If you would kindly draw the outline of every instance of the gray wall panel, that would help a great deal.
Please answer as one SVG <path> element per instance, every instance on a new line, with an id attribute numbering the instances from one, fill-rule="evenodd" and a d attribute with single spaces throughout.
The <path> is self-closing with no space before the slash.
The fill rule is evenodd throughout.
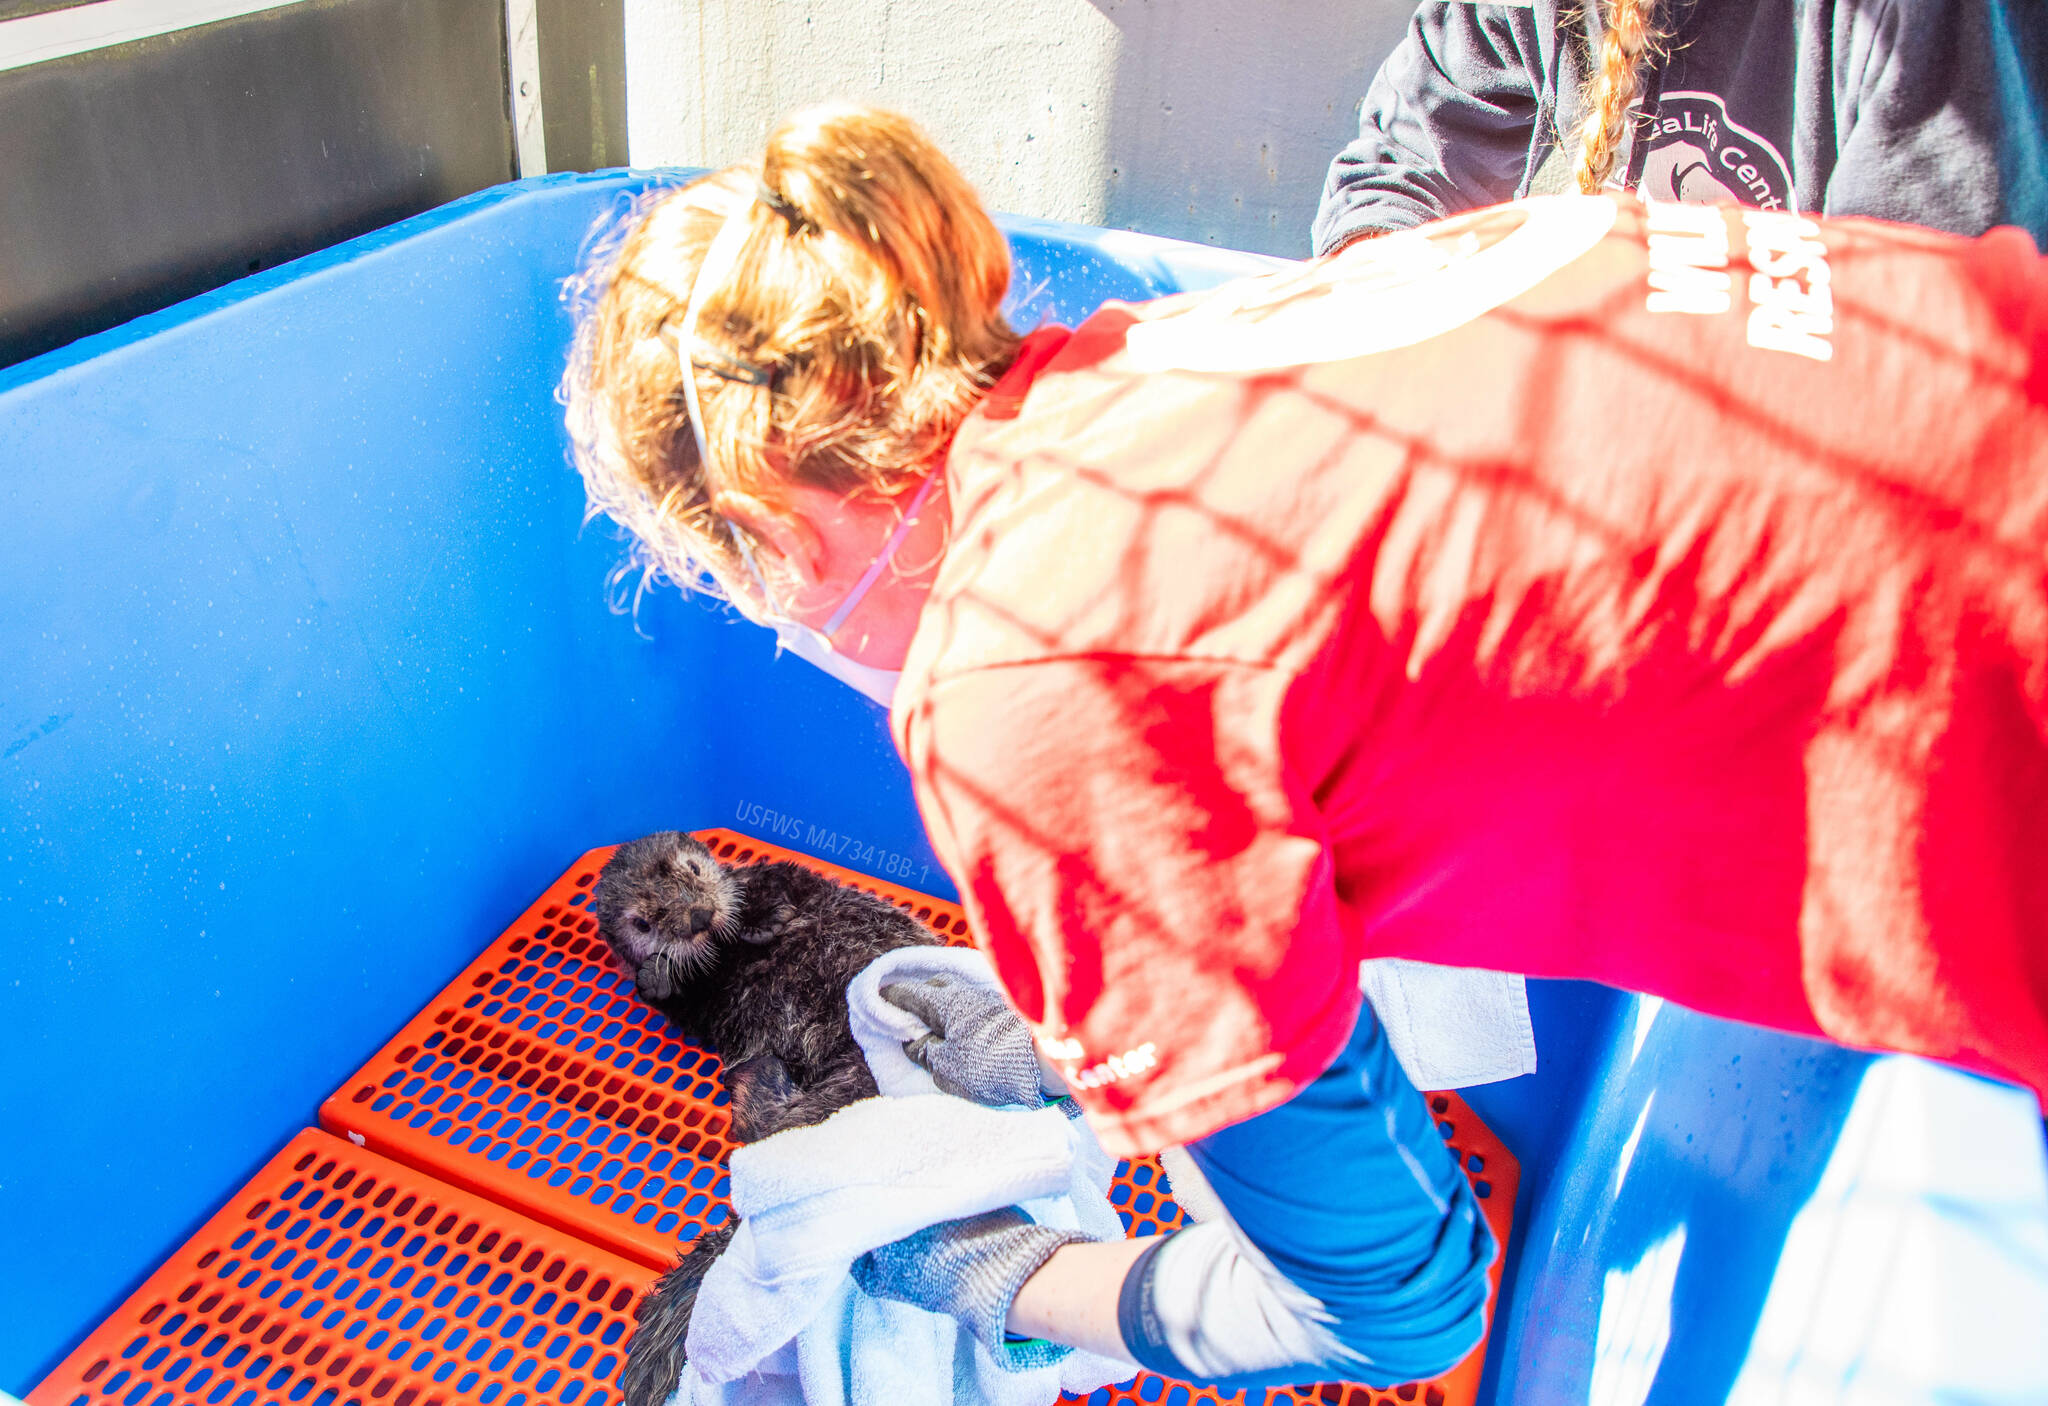
<path id="1" fill-rule="evenodd" d="M 545 145 L 549 171 L 589 171 L 628 164 L 624 12 L 623 0 L 537 0 Z"/>
<path id="2" fill-rule="evenodd" d="M 0 0 L 0 20 L 4 20 L 75 7 L 93 2 L 93 0 Z"/>
<path id="3" fill-rule="evenodd" d="M 5 364 L 506 179 L 514 174 L 501 0 L 309 0 L 303 3 L 0 74 L 0 364 Z"/>
<path id="4" fill-rule="evenodd" d="M 1416 12 L 1414 0 L 805 0 L 624 0 L 633 164 L 713 166 L 758 157 L 772 124 L 796 106 L 831 99 L 870 101 L 901 109 L 924 124 L 996 210 L 1130 229 L 1274 255 L 1305 258 L 1321 187 L 1332 157 L 1356 135 L 1359 99 Z"/>

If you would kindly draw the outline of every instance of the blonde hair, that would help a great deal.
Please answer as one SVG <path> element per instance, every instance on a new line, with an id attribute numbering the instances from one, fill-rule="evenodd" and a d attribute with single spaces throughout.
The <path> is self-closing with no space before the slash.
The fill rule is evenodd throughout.
<path id="1" fill-rule="evenodd" d="M 1574 172 L 1579 191 L 1596 193 L 1607 181 L 1626 134 L 1630 109 L 1642 94 L 1646 72 L 1661 50 L 1664 37 L 1654 21 L 1655 0 L 1594 0 L 1602 6 L 1603 30 L 1598 54 L 1583 95 L 1586 115 L 1578 127 L 1579 149 Z"/>
<path id="2" fill-rule="evenodd" d="M 634 564 L 683 584 L 707 587 L 706 571 L 730 579 L 738 564 L 736 529 L 715 510 L 721 492 L 741 492 L 773 508 L 786 504 L 788 483 L 893 499 L 946 446 L 962 419 L 1013 360 L 1019 339 L 1000 311 L 1009 280 L 1008 248 L 971 187 L 933 142 L 908 118 L 874 108 L 838 104 L 798 112 L 773 131 L 762 159 L 642 196 L 598 242 L 566 289 L 578 324 L 560 395 L 592 515 L 609 515 L 635 539 Z M 735 260 L 703 300 L 695 332 L 696 388 L 711 465 L 700 464 L 683 392 L 682 321 L 707 250 L 730 219 L 747 225 Z"/>

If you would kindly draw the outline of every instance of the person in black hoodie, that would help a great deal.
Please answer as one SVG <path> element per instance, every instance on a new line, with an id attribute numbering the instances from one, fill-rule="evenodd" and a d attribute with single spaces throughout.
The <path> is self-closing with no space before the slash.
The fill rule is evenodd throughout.
<path id="1" fill-rule="evenodd" d="M 1738 203 L 1808 213 L 1867 215 L 1975 236 L 2000 223 L 2022 226 L 2048 248 L 2048 7 L 2035 0 L 1547 0 L 1517 4 L 1424 0 L 1401 44 L 1382 65 L 1361 105 L 1360 136 L 1333 161 L 1313 231 L 1314 251 L 1324 255 L 1354 240 L 1534 193 L 1624 185 L 1651 199 Z"/>

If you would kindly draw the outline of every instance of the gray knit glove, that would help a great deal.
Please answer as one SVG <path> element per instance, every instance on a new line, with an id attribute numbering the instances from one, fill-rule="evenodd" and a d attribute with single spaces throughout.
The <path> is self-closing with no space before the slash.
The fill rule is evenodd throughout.
<path id="1" fill-rule="evenodd" d="M 1043 1068 L 1028 1026 L 998 994 L 981 986 L 940 975 L 913 981 L 892 982 L 879 988 L 882 998 L 919 1019 L 929 1032 L 904 1044 L 906 1054 L 930 1073 L 940 1090 L 989 1107 L 1016 1105 L 1035 1108 L 1047 1103 L 1047 1083 L 1053 1086 L 1052 1098 L 1065 1095 L 1057 1075 Z"/>
<path id="2" fill-rule="evenodd" d="M 1040 1339 L 1010 1340 L 1004 1324 L 1019 1289 L 1061 1246 L 1089 1238 L 1078 1233 L 1038 1225 L 1013 1207 L 958 1220 L 941 1222 L 867 1254 L 853 1264 L 852 1274 L 862 1290 L 875 1297 L 897 1300 L 956 1319 L 1006 1371 L 1027 1371 L 1059 1362 L 1072 1350 Z"/>

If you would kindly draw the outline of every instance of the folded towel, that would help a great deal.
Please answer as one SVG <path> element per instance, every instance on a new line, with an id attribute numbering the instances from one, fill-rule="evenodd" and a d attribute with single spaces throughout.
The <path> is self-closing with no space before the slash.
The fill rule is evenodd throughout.
<path id="1" fill-rule="evenodd" d="M 1536 1051 L 1527 1003 L 1524 977 L 1487 970 L 1452 967 L 1388 957 L 1362 963 L 1359 986 L 1382 1023 L 1396 1058 L 1413 1083 L 1422 1091 L 1455 1089 L 1513 1078 L 1536 1070 Z"/>
<path id="2" fill-rule="evenodd" d="M 1083 1123 L 1054 1108 L 995 1110 L 934 1091 L 928 1076 L 902 1053 L 901 1042 L 924 1032 L 914 1018 L 878 998 L 881 982 L 944 972 L 993 987 L 993 974 L 977 953 L 915 947 L 883 956 L 849 986 L 849 1010 L 883 1096 L 855 1103 L 817 1126 L 787 1131 L 734 1151 L 730 1165 L 731 1195 L 741 1224 L 700 1288 L 687 1342 L 689 1362 L 669 1406 L 1049 1406 L 1063 1390 L 1083 1394 L 1133 1374 L 1131 1365 L 1076 1352 L 1053 1366 L 1029 1372 L 1006 1372 L 951 1319 L 899 1302 L 873 1299 L 853 1284 L 849 1268 L 863 1253 L 935 1223 L 1018 1204 L 1038 1222 L 1118 1239 L 1124 1230 L 1106 1196 L 1114 1166 Z"/>

